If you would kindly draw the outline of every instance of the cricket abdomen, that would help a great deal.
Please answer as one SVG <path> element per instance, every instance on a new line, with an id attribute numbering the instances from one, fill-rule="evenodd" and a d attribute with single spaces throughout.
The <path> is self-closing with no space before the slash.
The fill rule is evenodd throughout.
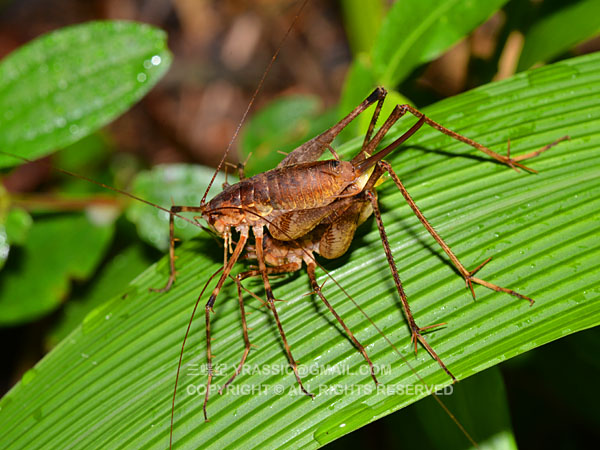
<path id="1" fill-rule="evenodd" d="M 252 199 L 258 204 L 269 204 L 274 210 L 285 211 L 317 208 L 331 203 L 354 179 L 354 169 L 351 163 L 344 161 L 330 160 L 332 161 L 320 161 L 281 167 L 255 176 L 248 180 L 253 183 L 253 194 Z"/>
<path id="2" fill-rule="evenodd" d="M 312 162 L 277 168 L 251 177 L 228 187 L 208 203 L 204 215 L 210 223 L 220 222 L 225 226 L 238 226 L 244 223 L 256 224 L 263 218 L 268 219 L 290 211 L 304 210 L 322 207 L 334 201 L 348 186 L 354 182 L 356 177 L 354 168 L 350 162 L 331 160 Z"/>

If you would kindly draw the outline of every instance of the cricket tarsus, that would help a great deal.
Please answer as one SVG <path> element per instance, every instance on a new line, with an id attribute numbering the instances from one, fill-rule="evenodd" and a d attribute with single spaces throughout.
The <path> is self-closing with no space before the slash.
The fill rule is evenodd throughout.
<path id="1" fill-rule="evenodd" d="M 491 260 L 491 257 L 489 258 L 472 271 L 468 271 L 441 237 L 435 230 L 419 209 L 397 175 L 393 170 L 388 162 L 382 161 L 379 166 L 388 173 L 419 220 L 448 256 L 453 264 L 463 277 L 473 296 L 475 299 L 475 294 L 472 284 L 475 283 L 496 291 L 505 293 L 529 301 L 531 306 L 534 302 L 532 299 L 513 290 L 498 286 L 481 279 L 472 276 Z"/>

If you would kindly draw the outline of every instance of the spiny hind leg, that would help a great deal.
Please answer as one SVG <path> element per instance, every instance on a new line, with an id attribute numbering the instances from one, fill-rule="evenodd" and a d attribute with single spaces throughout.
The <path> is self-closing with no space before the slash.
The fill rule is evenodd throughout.
<path id="1" fill-rule="evenodd" d="M 332 150 L 330 145 L 338 134 L 354 120 L 358 116 L 370 106 L 375 103 L 377 104 L 372 121 L 365 139 L 369 138 L 378 116 L 383 102 L 387 92 L 383 87 L 377 87 L 369 96 L 336 124 L 319 135 L 301 145 L 288 154 L 280 163 L 278 167 L 293 165 L 304 162 L 315 161 L 321 156 L 326 149 Z M 335 151 L 332 152 L 335 158 Z"/>
<path id="2" fill-rule="evenodd" d="M 537 173 L 535 170 L 523 165 L 518 162 L 535 157 L 561 142 L 571 138 L 568 136 L 564 136 L 546 145 L 539 149 L 526 154 L 515 157 L 510 157 L 510 141 L 508 141 L 507 155 L 505 156 L 497 153 L 477 142 L 471 139 L 445 127 L 429 118 L 417 109 L 407 104 L 398 106 L 403 110 L 409 112 L 416 117 L 424 120 L 425 123 L 431 127 L 454 139 L 467 144 L 485 153 L 491 157 L 517 171 L 520 168 L 530 172 Z"/>
<path id="3" fill-rule="evenodd" d="M 170 207 L 169 226 L 169 259 L 170 273 L 166 285 L 162 288 L 149 288 L 150 291 L 157 292 L 164 292 L 169 291 L 175 281 L 176 277 L 175 260 L 178 258 L 175 254 L 175 242 L 180 239 L 174 237 L 174 214 L 182 212 L 200 212 L 202 211 L 201 207 L 191 206 L 180 206 L 174 205 Z"/>
<path id="4" fill-rule="evenodd" d="M 457 381 L 455 377 L 446 366 L 445 364 L 425 339 L 422 332 L 444 325 L 444 323 L 420 327 L 416 324 L 400 279 L 383 223 L 377 201 L 377 198 L 373 191 L 368 190 L 365 194 L 371 203 L 385 253 L 396 287 L 401 299 L 401 304 L 411 332 L 411 341 L 415 347 L 415 354 L 417 350 L 418 341 L 438 363 L 443 370 L 451 377 L 453 381 Z M 377 179 L 381 173 L 377 175 Z"/>
<path id="5" fill-rule="evenodd" d="M 501 287 L 474 276 L 481 268 L 491 260 L 490 257 L 472 271 L 467 270 L 450 248 L 432 226 L 419 209 L 410 195 L 388 162 L 383 161 L 379 163 L 381 168 L 389 173 L 392 179 L 415 214 L 427 230 L 438 243 L 451 260 L 453 264 L 463 277 L 474 298 L 475 294 L 473 287 L 473 283 L 481 285 L 498 292 L 503 292 L 516 297 L 527 300 L 531 305 L 535 302 L 530 298 L 511 289 Z"/>
<path id="6" fill-rule="evenodd" d="M 376 377 L 373 364 L 363 346 L 354 335 L 349 328 L 327 300 L 323 294 L 321 288 L 317 282 L 315 274 L 315 263 L 310 261 L 307 265 L 307 272 L 309 276 L 313 291 L 316 293 L 325 305 L 331 312 L 353 342 L 359 351 L 363 356 L 370 367 L 370 371 L 372 378 L 377 386 L 379 383 Z"/>

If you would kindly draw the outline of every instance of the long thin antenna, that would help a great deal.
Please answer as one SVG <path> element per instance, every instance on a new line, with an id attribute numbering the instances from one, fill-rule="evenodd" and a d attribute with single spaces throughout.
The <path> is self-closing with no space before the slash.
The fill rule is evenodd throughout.
<path id="1" fill-rule="evenodd" d="M 280 52 L 284 44 L 309 0 L 304 0 L 293 20 L 282 39 L 277 49 L 273 55 L 257 86 L 237 127 L 218 165 L 204 194 L 200 203 L 200 206 L 204 206 L 208 193 L 214 182 L 218 173 L 221 169 L 249 113 L 263 85 L 265 80 Z"/>
<path id="2" fill-rule="evenodd" d="M 52 169 L 60 172 L 75 178 L 82 179 L 91 183 L 125 196 L 153 207 L 155 207 L 169 214 L 175 216 L 192 224 L 193 225 L 206 230 L 210 232 L 210 230 L 203 226 L 198 222 L 173 212 L 168 209 L 144 199 L 126 191 L 119 189 L 87 177 L 53 165 L 48 162 L 41 160 L 37 162 L 41 162 Z M 32 164 L 34 161 L 25 157 L 1 150 L 0 153 Z"/>

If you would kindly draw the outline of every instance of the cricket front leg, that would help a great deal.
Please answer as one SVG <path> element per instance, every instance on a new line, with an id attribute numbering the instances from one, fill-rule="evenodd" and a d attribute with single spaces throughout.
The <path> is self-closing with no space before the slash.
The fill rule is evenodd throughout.
<path id="1" fill-rule="evenodd" d="M 491 260 L 490 257 L 473 270 L 468 271 L 441 237 L 435 230 L 419 209 L 389 163 L 383 161 L 379 163 L 382 168 L 389 173 L 392 179 L 415 214 L 427 230 L 443 249 L 459 272 L 463 277 L 473 296 L 475 299 L 475 293 L 473 287 L 473 283 L 481 285 L 498 292 L 503 292 L 516 297 L 529 301 L 530 305 L 533 305 L 534 300 L 511 289 L 501 287 L 474 276 L 479 270 Z"/>
<path id="2" fill-rule="evenodd" d="M 207 383 L 203 405 L 203 410 L 205 421 L 208 421 L 207 410 L 207 405 L 209 398 L 213 375 L 212 364 L 211 338 L 210 329 L 210 315 L 213 311 L 213 306 L 225 280 L 229 275 L 234 265 L 240 257 L 248 238 L 248 228 L 244 228 L 240 231 L 240 235 L 236 246 L 231 257 L 223 269 L 223 271 L 210 297 L 205 306 L 206 337 L 207 349 Z"/>
<path id="3" fill-rule="evenodd" d="M 175 214 L 182 212 L 200 212 L 202 211 L 201 207 L 189 206 L 178 206 L 174 205 L 170 207 L 169 226 L 169 259 L 170 273 L 166 285 L 162 288 L 150 288 L 149 290 L 153 292 L 164 292 L 169 291 L 175 281 L 177 273 L 175 267 L 175 260 L 178 258 L 175 254 L 175 242 L 179 240 L 174 237 L 174 220 Z"/>
<path id="4" fill-rule="evenodd" d="M 366 191 L 366 197 L 370 200 L 388 263 L 391 270 L 395 285 L 400 296 L 404 313 L 411 331 L 411 341 L 414 345 L 416 354 L 419 342 L 437 362 L 444 371 L 451 377 L 454 382 L 457 380 L 423 336 L 422 332 L 441 326 L 446 324 L 442 323 L 421 327 L 416 324 L 401 282 L 385 230 L 378 205 L 377 198 L 373 191 Z"/>

